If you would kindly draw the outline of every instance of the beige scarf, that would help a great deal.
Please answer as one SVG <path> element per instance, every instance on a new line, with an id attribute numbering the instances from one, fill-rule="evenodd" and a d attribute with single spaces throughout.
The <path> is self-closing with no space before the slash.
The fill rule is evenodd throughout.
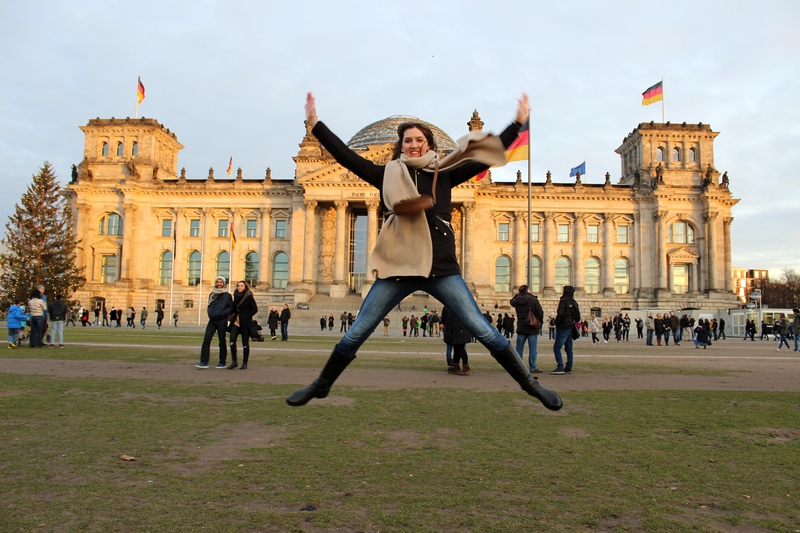
<path id="1" fill-rule="evenodd" d="M 432 266 L 433 254 L 431 238 L 425 211 L 413 215 L 401 216 L 391 214 L 384 223 L 369 260 L 369 267 L 375 274 L 376 278 L 385 278 L 403 276 L 416 276 L 429 277 Z M 438 160 L 438 154 L 430 151 L 418 158 L 409 158 L 403 154 L 398 160 L 391 161 L 385 166 L 382 199 L 390 211 L 397 202 L 420 197 L 416 183 L 412 180 L 408 168 L 433 170 Z M 440 164 L 440 171 L 449 171 L 471 161 L 479 162 L 489 166 L 501 165 L 506 163 L 503 144 L 497 136 L 481 131 L 475 131 L 459 139 L 457 149 L 443 159 Z"/>

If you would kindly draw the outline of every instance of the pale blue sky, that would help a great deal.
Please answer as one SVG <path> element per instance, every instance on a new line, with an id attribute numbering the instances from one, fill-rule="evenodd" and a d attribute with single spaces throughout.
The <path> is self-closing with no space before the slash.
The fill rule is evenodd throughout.
<path id="1" fill-rule="evenodd" d="M 178 162 L 190 178 L 205 178 L 210 167 L 223 174 L 230 156 L 246 177 L 261 178 L 269 166 L 275 179 L 292 178 L 298 145 L 303 135 L 303 104 L 306 91 L 315 91 L 320 118 L 346 140 L 367 124 L 391 115 L 408 114 L 432 122 L 455 138 L 463 134 L 473 109 L 477 109 L 489 130 L 499 131 L 512 117 L 518 95 L 525 90 L 532 100 L 532 181 L 542 181 L 548 169 L 556 181 L 568 182 L 569 169 L 586 159 L 588 183 L 600 183 L 606 171 L 618 180 L 621 165 L 614 149 L 640 122 L 661 121 L 661 105 L 641 106 L 641 92 L 664 76 L 667 119 L 673 122 L 707 123 L 720 134 L 715 143 L 716 168 L 729 173 L 732 193 L 742 201 L 734 208 L 733 266 L 769 269 L 774 277 L 784 268 L 800 269 L 800 249 L 795 245 L 797 229 L 791 214 L 799 214 L 800 122 L 800 47 L 794 34 L 800 22 L 800 1 L 676 1 L 661 3 L 620 0 L 599 2 L 465 1 L 169 1 L 54 1 L 0 2 L 0 215 L 3 223 L 45 159 L 53 163 L 62 182 L 69 180 L 69 166 L 82 160 L 83 134 L 78 128 L 90 119 L 134 116 L 137 74 L 148 90 L 138 115 L 158 119 L 185 145 Z"/>

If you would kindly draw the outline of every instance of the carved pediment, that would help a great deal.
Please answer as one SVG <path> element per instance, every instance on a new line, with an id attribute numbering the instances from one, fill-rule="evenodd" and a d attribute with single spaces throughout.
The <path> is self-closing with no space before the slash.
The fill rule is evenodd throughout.
<path id="1" fill-rule="evenodd" d="M 102 238 L 91 245 L 92 250 L 99 255 L 114 255 L 119 252 L 120 246 L 116 241 L 110 238 Z"/>
<path id="2" fill-rule="evenodd" d="M 324 164 L 319 169 L 308 172 L 297 180 L 301 184 L 317 184 L 351 182 L 357 182 L 361 179 L 338 163 L 334 162 L 328 164 Z M 379 165 L 384 165 L 390 160 L 393 150 L 393 144 L 387 144 L 377 147 L 371 147 L 367 150 L 358 152 L 360 156 Z"/>
<path id="3" fill-rule="evenodd" d="M 695 263 L 699 260 L 700 256 L 699 254 L 688 248 L 679 248 L 668 253 L 668 259 L 670 263 L 677 264 Z"/>

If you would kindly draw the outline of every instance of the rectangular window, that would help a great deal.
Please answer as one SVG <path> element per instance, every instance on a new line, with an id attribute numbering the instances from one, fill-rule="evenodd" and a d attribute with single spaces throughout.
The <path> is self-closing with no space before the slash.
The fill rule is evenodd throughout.
<path id="1" fill-rule="evenodd" d="M 228 229 L 229 221 L 228 219 L 218 220 L 218 237 L 225 238 L 229 237 L 228 236 Z"/>
<path id="2" fill-rule="evenodd" d="M 249 238 L 257 238 L 257 225 L 258 221 L 254 219 L 248 219 L 246 222 L 246 236 Z"/>
<path id="3" fill-rule="evenodd" d="M 172 219 L 163 219 L 162 221 L 161 236 L 164 237 L 172 237 Z"/>
<path id="4" fill-rule="evenodd" d="M 200 220 L 198 219 L 191 219 L 190 222 L 189 236 L 192 237 L 199 237 L 200 235 Z"/>
<path id="5" fill-rule="evenodd" d="M 287 222 L 286 220 L 276 220 L 275 233 L 275 238 L 284 239 L 286 238 Z"/>
<path id="6" fill-rule="evenodd" d="M 619 225 L 617 228 L 617 243 L 623 243 L 627 244 L 629 242 L 628 231 L 629 227 L 626 225 Z"/>
<path id="7" fill-rule="evenodd" d="M 587 228 L 587 242 L 592 243 L 599 243 L 599 225 L 589 225 Z"/>
<path id="8" fill-rule="evenodd" d="M 184 300 L 184 308 L 193 308 L 193 300 L 192 300 L 186 299 L 188 300 Z"/>
<path id="9" fill-rule="evenodd" d="M 677 294 L 686 294 L 689 292 L 690 276 L 689 265 L 673 265 L 673 292 Z"/>
<path id="10" fill-rule="evenodd" d="M 558 224 L 558 229 L 557 242 L 569 242 L 569 232 L 570 224 Z"/>
<path id="11" fill-rule="evenodd" d="M 530 241 L 533 242 L 539 242 L 540 240 L 540 227 L 538 223 L 532 223 L 530 227 Z"/>
<path id="12" fill-rule="evenodd" d="M 102 283 L 114 283 L 117 278 L 117 255 L 103 255 L 101 261 L 101 278 Z"/>
<path id="13" fill-rule="evenodd" d="M 509 241 L 509 223 L 498 223 L 498 241 Z"/>

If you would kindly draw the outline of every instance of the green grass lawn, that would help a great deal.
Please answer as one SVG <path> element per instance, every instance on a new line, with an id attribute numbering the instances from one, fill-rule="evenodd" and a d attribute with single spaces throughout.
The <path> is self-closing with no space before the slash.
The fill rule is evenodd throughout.
<path id="1" fill-rule="evenodd" d="M 83 378 L 0 374 L 0 465 L 2 469 L 0 531 L 487 531 L 796 531 L 800 522 L 800 393 L 681 391 L 601 391 L 570 393 L 566 408 L 550 413 L 523 393 L 479 392 L 458 389 L 364 390 L 337 386 L 328 400 L 292 410 L 282 399 L 296 387 L 232 382 L 191 384 L 139 379 Z M 194 362 L 200 335 L 191 333 L 108 335 L 77 330 L 69 340 L 103 344 L 55 350 L 4 350 L 3 356 L 105 361 Z M 259 355 L 260 365 L 319 366 L 320 350 L 330 350 L 331 339 L 309 337 L 285 347 L 292 355 L 271 352 Z M 429 357 L 367 355 L 359 356 L 360 368 L 399 368 L 440 369 L 442 361 Z M 656 372 L 654 365 L 591 363 L 591 373 Z M 393 340 L 382 344 L 401 352 L 411 344 Z M 138 460 L 121 461 L 123 453 Z"/>

